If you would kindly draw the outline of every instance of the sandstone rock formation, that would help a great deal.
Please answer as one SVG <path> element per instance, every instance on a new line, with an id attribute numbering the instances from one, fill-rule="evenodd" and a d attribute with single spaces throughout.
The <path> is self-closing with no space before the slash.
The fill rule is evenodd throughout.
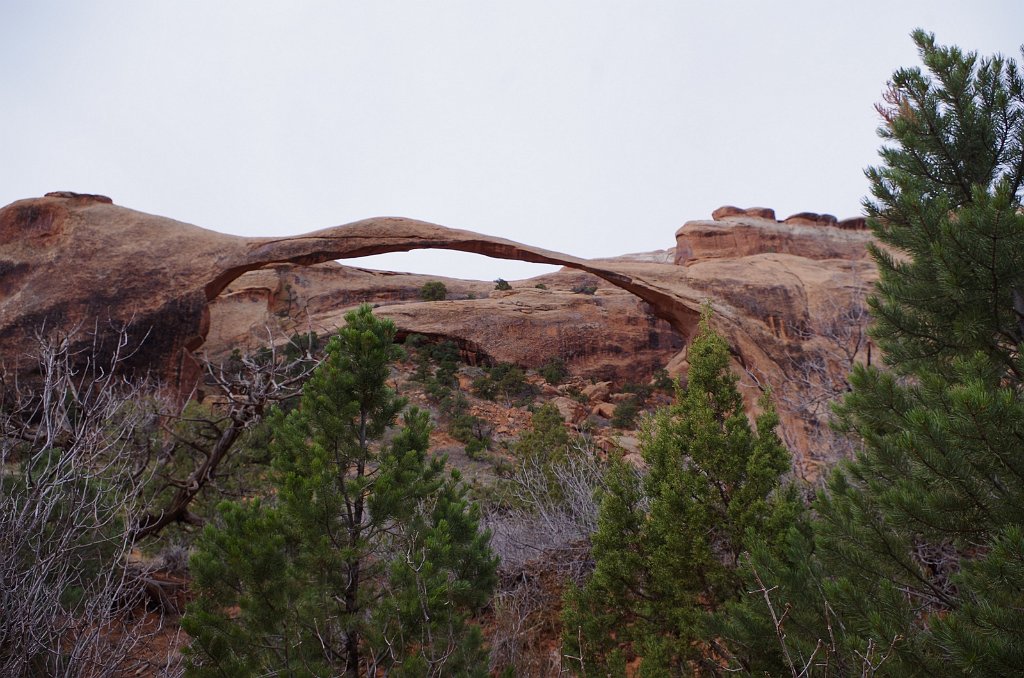
<path id="1" fill-rule="evenodd" d="M 604 288 L 591 298 L 564 298 L 564 291 L 518 290 L 477 301 L 496 318 L 497 331 L 483 333 L 461 315 L 476 302 L 394 303 L 383 309 L 411 331 L 441 331 L 463 337 L 467 350 L 475 343 L 482 352 L 514 351 L 514 339 L 501 347 L 500 336 L 522 326 L 520 337 L 550 324 L 540 321 L 549 302 L 578 314 L 580 324 L 610 313 L 634 318 L 640 330 L 622 334 L 623 356 L 637 350 L 636 338 L 652 330 L 646 312 L 664 320 L 683 344 L 692 334 L 705 299 L 715 308 L 714 324 L 729 340 L 751 404 L 761 389 L 770 386 L 778 398 L 816 400 L 824 372 L 841 370 L 833 357 L 836 336 L 874 274 L 865 252 L 868 232 L 816 225 L 782 224 L 759 215 L 730 215 L 723 221 L 688 222 L 677 234 L 675 264 L 633 258 L 587 260 L 502 239 L 403 218 L 375 218 L 297 236 L 277 238 L 239 238 L 120 207 L 103 198 L 63 193 L 17 202 L 0 209 L 0 353 L 7 371 L 22 369 L 21 357 L 35 332 L 81 326 L 109 339 L 119 324 L 130 324 L 130 338 L 143 346 L 133 359 L 139 369 L 155 369 L 169 382 L 187 386 L 197 378 L 192 352 L 204 345 L 211 330 L 211 302 L 218 313 L 237 313 L 236 321 L 218 320 L 218 327 L 237 326 L 258 307 L 271 315 L 299 300 L 311 306 L 306 316 L 329 325 L 343 306 L 363 300 L 358 269 L 346 269 L 357 284 L 336 286 L 327 296 L 305 295 L 298 277 L 286 297 L 289 264 L 308 266 L 336 259 L 423 248 L 455 249 L 493 257 L 562 265 L 599 278 L 645 301 L 645 309 Z M 815 455 L 806 427 L 820 427 L 822 415 L 807 425 L 807 412 L 783 409 L 784 425 L 806 459 Z M 685 349 L 670 362 L 671 372 L 686 373 Z M 542 340 L 557 348 L 568 330 L 564 326 Z M 335 276 L 342 267 L 326 266 L 304 276 Z M 453 283 L 448 289 L 467 296 L 477 287 Z M 654 324 L 658 344 L 672 333 Z M 222 345 L 233 330 L 218 330 Z M 400 292 L 383 302 L 406 301 Z M 863 360 L 864 345 L 857 344 L 856 355 Z M 252 280 L 238 281 L 248 271 Z"/>
<path id="2" fill-rule="evenodd" d="M 828 427 L 829 402 L 847 390 L 846 375 L 854 363 L 871 360 L 871 347 L 866 334 L 866 299 L 877 273 L 866 246 L 874 240 L 862 217 L 837 223 L 830 216 L 804 212 L 783 222 L 733 214 L 716 221 L 690 221 L 677 231 L 676 263 L 685 269 L 687 282 L 746 320 L 746 328 L 758 322 L 775 338 L 766 344 L 776 376 L 763 371 L 763 365 L 751 361 L 741 348 L 736 352 L 746 384 L 753 382 L 770 385 L 784 424 L 784 437 L 791 448 L 799 451 L 805 473 L 812 477 L 822 461 L 833 460 L 845 443 L 832 434 Z"/>
<path id="3" fill-rule="evenodd" d="M 797 225 L 826 226 L 835 226 L 838 222 L 837 218 L 833 215 L 827 214 L 820 214 L 812 212 L 801 212 L 790 216 L 785 219 L 784 223 Z"/>
<path id="4" fill-rule="evenodd" d="M 868 228 L 866 218 L 864 217 L 851 217 L 839 221 L 836 225 L 838 228 L 846 230 L 865 230 Z"/>
<path id="5" fill-rule="evenodd" d="M 782 253 L 817 260 L 836 259 L 859 260 L 868 258 L 866 244 L 874 238 L 869 231 L 829 227 L 821 228 L 820 222 L 800 219 L 783 222 L 742 215 L 712 221 L 700 220 L 687 222 L 676 233 L 675 264 L 686 265 L 694 261 L 718 258 L 731 258 L 766 253 Z"/>
<path id="6" fill-rule="evenodd" d="M 742 217 L 746 216 L 775 221 L 776 219 L 775 211 L 770 208 L 757 207 L 747 208 L 741 208 L 728 205 L 718 208 L 712 212 L 712 219 L 716 221 L 725 220 L 732 217 Z"/>
<path id="7" fill-rule="evenodd" d="M 60 193 L 37 199 L 22 200 L 0 209 L 0 239 L 4 297 L 0 301 L 0 346 L 9 370 L 39 328 L 86 326 L 108 334 L 112 325 L 132 324 L 132 339 L 146 347 L 134 356 L 137 368 L 157 368 L 167 381 L 185 384 L 197 377 L 191 353 L 203 344 L 209 328 L 209 303 L 243 273 L 276 263 L 313 264 L 340 258 L 424 248 L 453 249 L 503 258 L 569 266 L 594 274 L 650 302 L 655 313 L 686 334 L 698 314 L 699 300 L 679 299 L 661 279 L 671 279 L 677 271 L 673 266 L 635 263 L 600 264 L 498 238 L 402 218 L 376 218 L 289 238 L 239 238 L 112 205 L 108 199 Z"/>
<path id="8" fill-rule="evenodd" d="M 647 379 L 683 348 L 683 338 L 669 323 L 652 315 L 649 305 L 633 295 L 588 274 L 567 270 L 524 281 L 513 282 L 510 291 L 494 291 L 494 283 L 365 270 L 331 262 L 309 267 L 281 264 L 242 275 L 211 303 L 210 329 L 203 351 L 216 360 L 225 356 L 236 347 L 247 351 L 310 329 L 322 335 L 336 331 L 343 323 L 343 314 L 361 302 L 378 304 L 377 314 L 394 320 L 401 335 L 412 333 L 455 341 L 468 364 L 509 362 L 537 369 L 555 357 L 565 362 L 574 374 L 590 378 L 630 381 Z M 443 281 L 449 293 L 446 301 L 421 302 L 419 289 L 430 280 Z M 599 287 L 593 296 L 572 291 L 591 283 Z"/>

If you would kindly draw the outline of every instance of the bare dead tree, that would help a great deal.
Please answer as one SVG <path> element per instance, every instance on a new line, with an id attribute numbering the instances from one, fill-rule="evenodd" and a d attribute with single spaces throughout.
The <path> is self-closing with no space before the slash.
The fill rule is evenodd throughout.
<path id="1" fill-rule="evenodd" d="M 202 524 L 202 519 L 190 509 L 194 501 L 202 492 L 218 490 L 218 481 L 225 479 L 224 466 L 243 434 L 261 422 L 273 406 L 298 395 L 302 386 L 319 362 L 315 355 L 315 336 L 311 332 L 303 342 L 294 337 L 292 342 L 280 346 L 274 345 L 272 333 L 268 330 L 268 347 L 251 355 L 236 353 L 228 360 L 218 364 L 204 359 L 205 387 L 213 392 L 205 398 L 210 405 L 207 409 L 188 408 L 167 413 L 163 420 L 163 430 L 167 441 L 157 461 L 153 491 L 159 505 L 139 518 L 135 531 L 135 538 L 150 537 L 173 523 Z"/>
<path id="2" fill-rule="evenodd" d="M 130 665 L 134 649 L 148 633 L 133 623 L 145 591 L 138 571 L 127 563 L 135 541 L 127 527 L 141 511 L 140 492 L 148 477 L 146 453 L 157 420 L 148 382 L 126 380 L 121 368 L 129 358 L 127 332 L 120 331 L 114 349 L 105 348 L 102 358 L 74 350 L 77 332 L 37 336 L 38 379 L 31 382 L 6 377 L 0 385 L 0 676 L 116 676 Z"/>
<path id="3" fill-rule="evenodd" d="M 561 658 L 556 648 L 545 650 L 541 640 L 558 636 L 562 589 L 568 582 L 580 583 L 592 567 L 589 539 L 596 530 L 599 505 L 597 492 L 603 485 L 603 471 L 590 441 L 582 436 L 575 436 L 563 460 L 546 464 L 535 456 L 526 457 L 506 486 L 507 495 L 502 503 L 486 510 L 484 522 L 492 531 L 492 546 L 501 558 L 499 589 L 492 602 L 493 630 L 490 639 L 492 672 L 513 666 L 517 676 L 557 676 L 561 671 Z"/>
<path id="4" fill-rule="evenodd" d="M 562 460 L 548 464 L 533 456 L 524 459 L 505 487 L 507 495 L 501 506 L 491 506 L 485 516 L 485 525 L 493 531 L 492 544 L 502 560 L 503 568 L 515 569 L 541 554 L 554 551 L 589 555 L 589 547 L 586 543 L 596 530 L 599 502 L 595 495 L 604 482 L 603 470 L 589 441 L 582 437 L 573 437 L 568 455 Z M 566 566 L 580 561 L 576 557 L 565 559 Z"/>

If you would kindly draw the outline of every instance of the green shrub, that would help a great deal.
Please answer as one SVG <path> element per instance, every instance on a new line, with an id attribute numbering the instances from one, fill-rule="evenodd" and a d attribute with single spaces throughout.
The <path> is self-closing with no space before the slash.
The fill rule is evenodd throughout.
<path id="1" fill-rule="evenodd" d="M 450 422 L 448 430 L 452 437 L 464 444 L 467 455 L 471 459 L 477 459 L 480 453 L 490 448 L 492 441 L 492 429 L 486 420 L 464 412 L 453 417 Z"/>
<path id="2" fill-rule="evenodd" d="M 471 438 L 465 445 L 465 451 L 469 459 L 474 460 L 479 460 L 483 452 L 484 452 L 489 448 L 486 442 L 476 438 Z"/>
<path id="3" fill-rule="evenodd" d="M 421 335 L 410 335 L 406 339 L 406 346 L 416 346 L 414 361 L 417 367 L 411 378 L 425 385 L 428 393 L 437 400 L 445 396 L 445 390 L 455 385 L 457 381 L 455 377 L 461 358 L 458 347 L 452 340 L 434 343 L 430 343 Z"/>
<path id="4" fill-rule="evenodd" d="M 510 363 L 500 363 L 487 369 L 485 375 L 473 381 L 473 389 L 479 396 L 491 400 L 496 400 L 500 395 L 509 405 L 513 402 L 521 403 L 530 399 L 536 393 L 536 389 L 526 381 L 526 375 L 522 368 Z"/>
<path id="5" fill-rule="evenodd" d="M 675 381 L 664 368 L 659 368 L 654 373 L 652 381 L 655 389 L 669 393 L 673 393 L 675 388 Z"/>
<path id="6" fill-rule="evenodd" d="M 547 362 L 537 371 L 549 384 L 556 385 L 561 383 L 567 375 L 567 368 L 562 358 L 554 357 Z"/>
<path id="7" fill-rule="evenodd" d="M 629 429 L 634 427 L 641 407 L 642 402 L 638 397 L 634 396 L 621 402 L 615 407 L 612 418 L 610 422 L 613 427 L 624 429 Z"/>
<path id="8" fill-rule="evenodd" d="M 597 289 L 597 285 L 593 283 L 582 283 L 573 287 L 572 291 L 577 294 L 594 295 Z"/>
<path id="9" fill-rule="evenodd" d="M 549 402 L 536 409 L 532 416 L 530 428 L 524 432 L 514 444 L 512 450 L 516 457 L 525 460 L 537 460 L 545 467 L 566 457 L 566 448 L 569 443 L 569 434 L 559 410 Z"/>
<path id="10" fill-rule="evenodd" d="M 447 290 L 445 284 L 439 281 L 431 281 L 424 283 L 420 291 L 420 296 L 423 301 L 437 301 L 444 300 L 447 295 Z"/>
<path id="11" fill-rule="evenodd" d="M 582 391 L 578 386 L 568 386 L 565 390 L 565 395 L 578 402 L 585 405 L 589 405 L 590 400 Z"/>
<path id="12" fill-rule="evenodd" d="M 648 384 L 641 384 L 633 382 L 627 382 L 622 388 L 622 392 L 635 395 L 640 401 L 644 401 L 651 396 L 652 386 Z"/>
<path id="13" fill-rule="evenodd" d="M 499 278 L 493 282 L 497 283 L 495 284 L 495 290 L 511 290 L 512 288 L 510 284 L 502 278 Z"/>

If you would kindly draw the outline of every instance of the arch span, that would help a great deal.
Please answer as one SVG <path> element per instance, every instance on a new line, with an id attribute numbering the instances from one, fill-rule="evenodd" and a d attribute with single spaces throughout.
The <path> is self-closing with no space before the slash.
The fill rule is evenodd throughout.
<path id="1" fill-rule="evenodd" d="M 373 218 L 300 235 L 277 238 L 247 238 L 232 236 L 114 205 L 106 197 L 61 193 L 16 202 L 0 209 L 0 243 L 5 243 L 0 269 L 17 273 L 0 280 L 0 354 L 22 355 L 41 325 L 70 328 L 84 325 L 102 333 L 119 324 L 130 323 L 146 341 L 136 357 L 137 367 L 150 370 L 156 366 L 167 380 L 186 387 L 199 376 L 190 353 L 203 344 L 209 328 L 209 302 L 244 272 L 283 262 L 308 265 L 333 260 L 426 248 L 457 250 L 497 258 L 566 266 L 591 273 L 645 300 L 684 337 L 692 334 L 705 292 L 687 285 L 685 270 L 673 265 L 610 260 L 589 260 L 504 239 L 394 216 Z M 728 335 L 737 351 L 764 365 L 771 362 L 764 350 L 772 343 L 742 327 L 729 305 L 717 306 L 716 324 Z"/>
<path id="2" fill-rule="evenodd" d="M 274 263 L 313 264 L 327 261 L 418 249 L 446 249 L 478 254 L 495 258 L 564 266 L 588 272 L 632 293 L 648 302 L 658 316 L 667 320 L 684 335 L 689 335 L 700 310 L 700 292 L 688 289 L 692 294 L 679 294 L 681 284 L 685 288 L 683 270 L 671 264 L 638 263 L 614 260 L 589 260 L 501 238 L 401 217 L 377 217 L 293 237 L 250 240 L 241 261 L 227 269 L 210 283 L 206 291 L 208 299 L 213 299 L 233 280 L 246 271 Z"/>

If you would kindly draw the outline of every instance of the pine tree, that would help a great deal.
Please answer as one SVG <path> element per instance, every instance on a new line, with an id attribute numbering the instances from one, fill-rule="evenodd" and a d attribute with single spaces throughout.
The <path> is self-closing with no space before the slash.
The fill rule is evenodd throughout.
<path id="1" fill-rule="evenodd" d="M 811 538 L 791 536 L 787 558 L 753 558 L 778 601 L 794 611 L 784 631 L 801 662 L 822 642 L 812 668 L 838 675 L 878 670 L 895 675 L 1012 674 L 1024 667 L 1024 378 L 1021 350 L 1024 333 L 1024 221 L 1019 204 L 1024 172 L 1024 84 L 1012 59 L 986 58 L 935 44 L 933 36 L 918 30 L 913 35 L 925 67 L 897 70 L 881 110 L 882 166 L 868 170 L 874 199 L 865 203 L 879 245 L 873 251 L 881 279 L 870 303 L 875 322 L 872 334 L 885 356 L 886 370 L 861 366 L 851 376 L 852 391 L 838 410 L 840 425 L 862 441 L 862 452 L 834 472 L 816 503 Z M 775 659 L 763 657 L 764 665 L 781 665 L 778 646 Z M 737 632 L 733 645 L 744 646 L 747 638 Z"/>
<path id="2" fill-rule="evenodd" d="M 642 430 L 642 451 L 648 470 L 643 476 L 624 462 L 614 463 L 606 480 L 608 488 L 602 499 L 598 529 L 592 540 L 595 571 L 585 586 L 569 594 L 565 618 L 565 654 L 579 657 L 582 673 L 589 675 L 624 674 L 627 663 L 641 657 L 640 675 L 678 675 L 715 653 L 710 643 L 703 643 L 713 614 L 725 602 L 743 594 L 736 567 L 748 539 L 755 535 L 779 535 L 796 509 L 794 495 L 778 492 L 780 476 L 789 469 L 789 456 L 776 435 L 777 416 L 767 399 L 762 400 L 763 411 L 752 430 L 730 369 L 727 343 L 709 327 L 710 310 L 706 310 L 688 353 L 690 364 L 687 388 L 678 393 L 676 404 L 659 412 Z"/>
<path id="3" fill-rule="evenodd" d="M 346 316 L 347 326 L 328 344 L 328 356 L 305 387 L 300 408 L 274 419 L 272 444 L 276 494 L 265 502 L 228 503 L 221 506 L 221 524 L 205 528 L 190 563 L 198 596 L 182 623 L 193 639 L 191 675 L 375 675 L 380 669 L 399 675 L 480 674 L 480 630 L 467 624 L 468 614 L 481 608 L 496 584 L 496 561 L 489 547 L 489 535 L 478 530 L 478 514 L 456 472 L 446 476 L 443 459 L 426 457 L 430 427 L 427 414 L 413 409 L 404 414 L 404 425 L 387 444 L 379 443 L 407 403 L 386 386 L 390 364 L 398 355 L 392 322 L 374 318 L 368 305 Z"/>

